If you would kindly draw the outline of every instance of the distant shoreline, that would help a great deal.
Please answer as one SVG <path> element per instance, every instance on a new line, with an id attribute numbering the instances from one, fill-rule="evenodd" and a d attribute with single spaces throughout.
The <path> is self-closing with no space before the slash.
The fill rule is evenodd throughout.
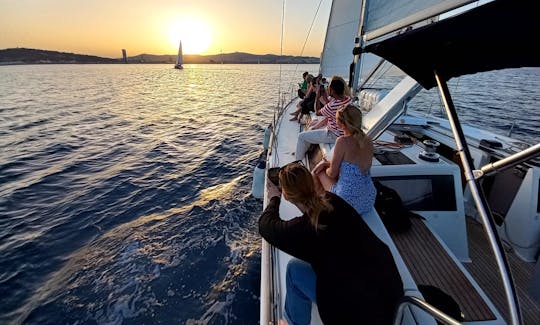
<path id="1" fill-rule="evenodd" d="M 17 48 L 6 49 L 0 50 L 0 65 L 19 65 L 42 64 L 125 64 L 122 58 L 109 58 L 87 55 L 37 49 Z M 240 52 L 212 55 L 183 55 L 183 64 L 320 64 L 320 59 L 315 57 L 301 56 L 282 56 L 270 54 L 261 55 Z M 127 58 L 127 64 L 174 64 L 176 60 L 176 55 L 164 55 L 141 54 Z"/>
<path id="2" fill-rule="evenodd" d="M 17 62 L 0 62 L 0 66 L 7 66 L 30 65 L 141 65 L 145 64 L 150 65 L 167 65 L 171 63 L 164 63 L 156 62 L 152 63 L 148 62 L 138 62 L 118 63 L 88 63 L 66 62 L 65 63 L 59 62 L 41 62 L 37 63 Z M 290 62 L 268 63 L 233 63 L 229 62 L 223 63 L 206 63 L 184 63 L 184 65 L 257 65 L 257 64 L 261 65 L 292 64 L 320 64 L 318 63 L 296 63 Z"/>

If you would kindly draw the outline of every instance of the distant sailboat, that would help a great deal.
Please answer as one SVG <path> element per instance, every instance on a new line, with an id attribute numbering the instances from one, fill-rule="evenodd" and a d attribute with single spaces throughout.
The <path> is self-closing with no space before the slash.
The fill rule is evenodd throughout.
<path id="1" fill-rule="evenodd" d="M 179 46 L 178 55 L 176 63 L 174 67 L 176 69 L 183 69 L 183 65 L 182 67 L 183 61 L 182 44 L 180 40 Z"/>

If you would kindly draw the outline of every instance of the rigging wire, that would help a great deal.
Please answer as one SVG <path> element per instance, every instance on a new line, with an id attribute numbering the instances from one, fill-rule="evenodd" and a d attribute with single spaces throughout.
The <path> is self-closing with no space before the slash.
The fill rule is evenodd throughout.
<path id="1" fill-rule="evenodd" d="M 283 0 L 282 3 L 281 25 L 280 46 L 280 58 L 281 58 L 279 66 L 279 75 L 278 96 L 278 102 L 281 95 L 281 91 L 282 73 L 282 68 L 283 48 L 284 30 L 285 10 L 285 4 L 286 0 Z"/>
<path id="2" fill-rule="evenodd" d="M 302 56 L 304 52 L 305 48 L 306 45 L 310 36 L 316 19 L 321 6 L 323 0 L 320 0 L 315 13 L 307 34 L 304 43 L 300 52 L 300 56 Z M 296 74 L 299 64 L 297 62 L 294 72 Z"/>
<path id="3" fill-rule="evenodd" d="M 279 67 L 278 90 L 277 102 L 276 106 L 274 110 L 273 119 L 271 127 L 271 136 L 273 151 L 275 154 L 275 159 L 279 160 L 277 146 L 277 138 L 276 133 L 277 123 L 279 119 L 283 113 L 284 109 L 284 101 L 282 98 L 282 91 L 281 87 L 282 81 L 282 60 L 280 60 Z M 283 56 L 283 47 L 285 19 L 285 8 L 286 0 L 282 0 L 281 24 L 280 41 L 280 58 L 284 57 Z"/>
<path id="4" fill-rule="evenodd" d="M 431 100 L 428 106 L 427 105 L 428 109 L 423 115 L 427 117 L 432 116 L 437 116 L 434 114 L 432 115 L 432 108 L 435 104 L 434 103 L 437 98 L 438 100 L 438 105 L 440 117 L 443 118 L 448 119 L 448 117 L 445 111 L 444 110 L 443 101 L 440 93 L 437 93 L 437 95 L 431 96 Z M 459 93 L 460 90 L 457 90 L 461 87 L 459 85 L 461 78 L 462 77 L 458 77 L 456 82 L 453 88 L 453 93 Z"/>
<path id="5" fill-rule="evenodd" d="M 370 82 L 365 84 L 364 88 L 371 88 L 381 80 L 388 72 L 392 67 L 392 65 L 386 62 L 385 64 L 384 62 L 384 67 L 377 71 L 376 70 L 376 74 L 371 78 Z"/>
<path id="6" fill-rule="evenodd" d="M 277 123 L 284 111 L 286 106 L 291 103 L 293 99 L 291 95 L 290 102 L 286 105 L 285 94 L 282 89 L 283 74 L 282 69 L 282 62 L 280 62 L 279 67 L 279 74 L 278 97 L 278 102 L 274 111 L 273 121 L 272 126 L 272 147 L 277 148 L 277 142 L 276 131 Z M 305 39 L 300 52 L 300 56 L 304 55 L 304 51 L 312 31 L 323 1 L 324 0 L 320 0 L 312 20 Z M 285 16 L 286 0 L 282 0 L 281 28 L 280 43 L 280 57 L 283 58 L 284 31 L 285 27 Z M 293 74 L 297 74 L 299 63 L 297 63 Z M 291 89 L 291 94 L 295 93 Z M 277 156 L 277 150 L 274 151 Z"/>

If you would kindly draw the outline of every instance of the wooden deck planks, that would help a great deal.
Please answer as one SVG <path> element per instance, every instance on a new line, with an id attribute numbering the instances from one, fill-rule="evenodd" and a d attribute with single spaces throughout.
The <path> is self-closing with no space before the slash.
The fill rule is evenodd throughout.
<path id="1" fill-rule="evenodd" d="M 490 298 L 503 317 L 508 321 L 509 315 L 506 302 L 506 298 L 496 263 L 483 230 L 481 224 L 467 217 L 467 229 L 469 241 L 469 253 L 473 263 L 464 264 L 467 269 L 474 277 L 484 291 Z M 516 288 L 523 319 L 523 323 L 527 325 L 533 325 L 540 324 L 540 305 L 532 299 L 528 293 L 529 282 L 532 276 L 534 264 L 523 261 L 510 250 L 506 254 L 509 262 Z"/>
<path id="2" fill-rule="evenodd" d="M 427 284 L 435 286 L 441 289 L 455 299 L 460 306 L 464 315 L 466 321 L 490 320 L 495 319 L 495 316 L 476 290 L 461 271 L 455 264 L 451 257 L 447 255 L 443 247 L 420 219 L 412 219 L 413 225 L 408 232 L 401 234 L 391 234 L 391 235 L 414 279 L 417 284 Z"/>

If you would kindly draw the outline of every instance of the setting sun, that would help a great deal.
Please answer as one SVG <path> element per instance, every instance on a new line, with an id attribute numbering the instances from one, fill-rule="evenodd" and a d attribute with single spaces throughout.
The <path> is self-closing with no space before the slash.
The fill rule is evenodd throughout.
<path id="1" fill-rule="evenodd" d="M 169 39 L 173 48 L 177 49 L 180 40 L 182 41 L 183 53 L 186 54 L 200 54 L 207 50 L 210 45 L 212 38 L 211 32 L 207 24 L 201 21 L 188 19 L 184 20 L 179 20 L 172 23 L 169 28 Z"/>

